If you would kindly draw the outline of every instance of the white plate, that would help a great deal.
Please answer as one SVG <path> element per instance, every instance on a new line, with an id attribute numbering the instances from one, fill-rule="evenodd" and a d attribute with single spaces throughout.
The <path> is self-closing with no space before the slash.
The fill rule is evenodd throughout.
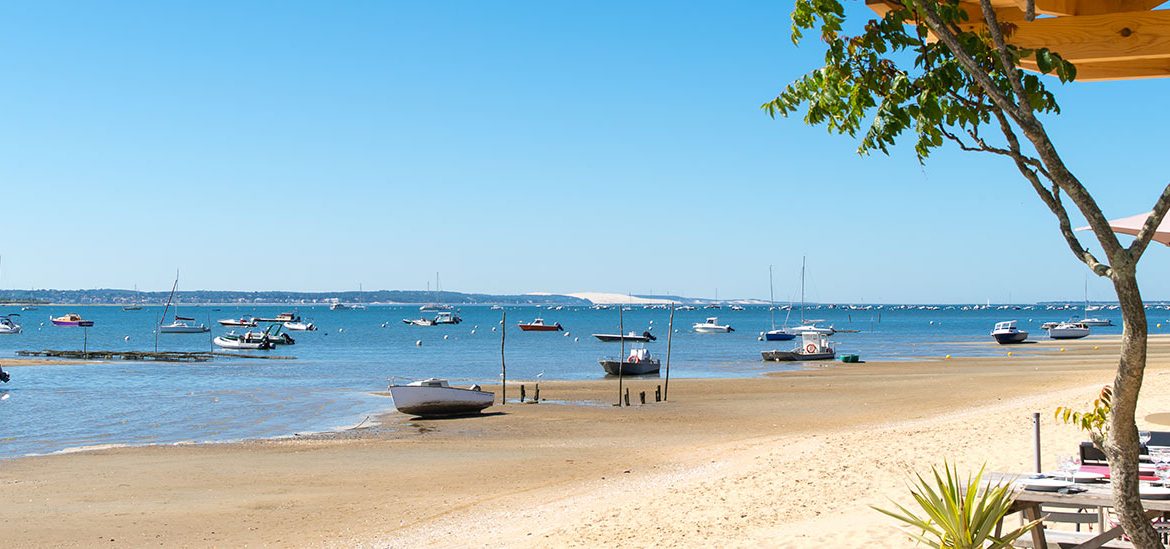
<path id="1" fill-rule="evenodd" d="M 1069 481 L 1062 480 L 1042 478 L 1040 479 L 1021 479 L 1017 481 L 1017 485 L 1022 486 L 1025 490 L 1039 491 L 1054 492 L 1072 485 Z"/>
<path id="2" fill-rule="evenodd" d="M 1089 483 L 1102 481 L 1105 479 L 1105 475 L 1100 473 L 1080 471 L 1074 474 L 1074 482 L 1081 483 Z M 1051 472 L 1049 473 L 1044 473 L 1046 476 L 1056 480 L 1067 480 L 1068 476 L 1061 472 Z"/>
<path id="3" fill-rule="evenodd" d="M 1162 487 L 1156 487 L 1144 484 L 1139 487 L 1140 498 L 1144 499 L 1163 500 L 1170 499 L 1170 488 Z"/>

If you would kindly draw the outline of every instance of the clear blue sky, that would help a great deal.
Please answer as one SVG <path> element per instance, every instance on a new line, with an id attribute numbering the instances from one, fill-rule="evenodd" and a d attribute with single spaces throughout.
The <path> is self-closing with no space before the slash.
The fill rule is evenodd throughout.
<path id="1" fill-rule="evenodd" d="M 821 53 L 815 41 L 794 48 L 788 37 L 790 3 L 777 2 L 151 2 L 12 2 L 0 7 L 0 175 L 7 234 L 1 246 L 4 288 L 168 287 L 178 267 L 184 288 L 324 290 L 423 288 L 440 271 L 444 289 L 475 292 L 579 291 L 668 292 L 696 296 L 767 297 L 767 265 L 775 263 L 778 298 L 795 294 L 801 255 L 808 255 L 810 300 L 926 303 L 1079 299 L 1086 272 L 1064 247 L 1053 218 L 1011 166 L 999 159 L 946 151 L 920 167 L 907 145 L 890 156 L 857 157 L 854 142 L 792 119 L 772 121 L 757 108 L 785 84 L 815 66 Z M 1170 81 L 1077 84 L 1058 90 L 1065 113 L 1047 122 L 1066 158 L 1112 217 L 1145 212 L 1168 177 L 1164 170 L 1165 103 Z M 1170 249 L 1156 246 L 1141 270 L 1146 298 L 1170 299 Z M 1090 298 L 1113 296 L 1105 281 L 1092 280 Z M 852 15 L 868 15 L 858 1 L 849 5 Z"/>

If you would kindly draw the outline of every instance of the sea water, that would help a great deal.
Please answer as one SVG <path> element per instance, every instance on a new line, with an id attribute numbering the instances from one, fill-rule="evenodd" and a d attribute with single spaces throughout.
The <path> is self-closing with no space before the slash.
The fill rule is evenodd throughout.
<path id="1" fill-rule="evenodd" d="M 21 313 L 22 334 L 0 336 L 0 365 L 19 350 L 56 349 L 194 351 L 215 350 L 210 338 L 230 331 L 215 320 L 295 312 L 318 326 L 316 332 L 290 332 L 297 344 L 254 353 L 296 357 L 289 360 L 217 360 L 205 363 L 105 362 L 96 364 L 11 367 L 12 382 L 0 385 L 0 458 L 104 445 L 131 445 L 240 440 L 338 429 L 361 422 L 367 416 L 392 409 L 391 400 L 371 393 L 385 389 L 389 379 L 449 378 L 454 383 L 493 383 L 499 380 L 501 329 L 507 329 L 505 347 L 509 380 L 577 380 L 606 379 L 597 359 L 618 354 L 619 344 L 596 341 L 590 334 L 618 332 L 619 311 L 566 306 L 556 311 L 534 306 L 508 306 L 502 311 L 483 306 L 461 306 L 462 324 L 425 327 L 404 325 L 402 318 L 434 317 L 415 306 L 370 306 L 366 309 L 330 311 L 326 306 L 185 306 L 181 313 L 213 328 L 207 334 L 154 334 L 163 307 L 150 306 L 134 312 L 106 306 L 45 306 Z M 839 353 L 858 353 L 863 360 L 912 360 L 930 357 L 999 355 L 1005 352 L 988 341 L 994 322 L 1014 319 L 1036 339 L 1044 338 L 1040 322 L 1066 319 L 1077 311 L 1034 309 L 895 309 L 887 306 L 865 310 L 819 307 L 806 310 L 804 316 L 844 330 L 858 330 L 833 336 Z M 701 309 L 675 312 L 671 359 L 672 378 L 742 377 L 807 367 L 798 363 L 764 363 L 760 351 L 792 348 L 797 342 L 759 342 L 760 334 L 775 325 L 798 325 L 801 312 L 771 311 L 765 306 L 747 306 L 745 310 Z M 659 338 L 647 346 L 665 361 L 670 311 L 635 307 L 621 315 L 624 331 L 650 331 Z M 48 317 L 75 311 L 96 324 L 88 329 L 54 327 Z M 690 328 L 711 315 L 736 328 L 733 333 L 698 334 Z M 539 318 L 563 325 L 565 332 L 521 332 L 515 324 Z M 1093 334 L 1120 334 L 1120 327 L 1093 327 Z M 1121 322 L 1118 311 L 1095 311 L 1091 314 Z M 1151 311 L 1151 331 L 1158 318 Z"/>

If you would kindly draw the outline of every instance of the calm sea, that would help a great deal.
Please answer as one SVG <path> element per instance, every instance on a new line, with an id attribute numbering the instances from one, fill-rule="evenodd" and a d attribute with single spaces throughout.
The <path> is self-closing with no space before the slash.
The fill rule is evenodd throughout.
<path id="1" fill-rule="evenodd" d="M 295 356 L 295 360 L 221 360 L 203 364 L 113 363 L 11 368 L 12 382 L 0 386 L 0 458 L 107 444 L 146 444 L 262 438 L 334 429 L 358 423 L 368 415 L 391 409 L 389 399 L 369 394 L 385 388 L 388 378 L 445 377 L 453 381 L 488 383 L 499 380 L 500 311 L 483 306 L 461 307 L 459 325 L 418 327 L 402 324 L 401 319 L 435 315 L 418 311 L 418 306 L 371 306 L 364 310 L 331 311 L 326 307 L 185 307 L 181 312 L 213 327 L 211 334 L 158 335 L 158 350 L 188 351 L 211 350 L 210 336 L 227 332 L 215 319 L 273 315 L 294 310 L 320 328 L 318 332 L 292 332 L 298 343 L 268 353 Z M 1065 319 L 1081 311 L 1033 309 L 898 309 L 889 306 L 867 310 L 817 308 L 804 313 L 839 328 L 860 331 L 835 335 L 839 353 L 859 353 L 863 360 L 905 360 L 942 355 L 972 356 L 1004 353 L 997 346 L 972 344 L 990 341 L 988 334 L 996 321 L 1015 319 L 1036 338 L 1041 337 L 1040 322 Z M 618 311 L 564 306 L 563 310 L 509 306 L 507 312 L 507 359 L 510 379 L 604 379 L 596 359 L 619 352 L 617 343 L 600 343 L 589 334 L 618 330 Z M 761 342 L 757 338 L 773 322 L 767 306 L 738 311 L 700 309 L 675 313 L 671 377 L 741 377 L 804 367 L 799 364 L 763 363 L 760 350 L 792 348 L 791 342 Z M 45 307 L 22 313 L 23 334 L 0 336 L 0 364 L 18 350 L 63 349 L 153 350 L 160 306 L 125 312 L 117 307 Z M 651 329 L 660 339 L 649 346 L 661 359 L 665 357 L 668 311 L 636 308 L 623 314 L 626 331 Z M 97 323 L 89 329 L 53 327 L 48 318 L 73 311 Z M 522 333 L 515 323 L 540 318 L 565 326 L 566 333 Z M 731 334 L 696 334 L 689 328 L 711 315 L 737 329 Z M 1092 312 L 1120 324 L 1118 311 Z M 1120 334 L 1120 327 L 1094 328 L 1094 334 Z M 1161 315 L 1170 316 L 1165 310 L 1151 313 L 1151 331 Z M 776 311 L 776 324 L 783 325 L 786 311 Z M 801 314 L 793 310 L 793 326 Z"/>

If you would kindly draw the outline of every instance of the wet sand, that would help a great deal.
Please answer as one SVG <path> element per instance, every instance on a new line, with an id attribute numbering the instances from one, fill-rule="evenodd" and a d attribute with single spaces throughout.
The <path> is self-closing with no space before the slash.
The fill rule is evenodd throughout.
<path id="1" fill-rule="evenodd" d="M 1029 345 L 1026 357 L 1005 346 L 1001 357 L 900 363 L 827 364 L 804 371 L 779 373 L 755 379 L 670 380 L 669 403 L 653 403 L 654 389 L 663 379 L 630 381 L 634 407 L 617 409 L 617 381 L 541 383 L 545 403 L 493 406 L 485 417 L 419 421 L 394 412 L 379 418 L 379 426 L 331 434 L 226 444 L 118 448 L 0 462 L 0 485 L 5 495 L 0 514 L 8 546 L 115 545 L 274 546 L 587 546 L 620 544 L 638 546 L 912 546 L 890 521 L 867 506 L 905 500 L 905 475 L 950 460 L 967 469 L 985 463 L 995 471 L 1027 471 L 1032 461 L 1031 412 L 1041 412 L 1046 468 L 1054 465 L 1059 454 L 1073 453 L 1082 434 L 1051 419 L 1058 405 L 1086 406 L 1101 386 L 1111 382 L 1117 349 L 1116 337 Z M 1170 409 L 1170 337 L 1154 337 L 1140 415 Z M 650 404 L 636 406 L 638 391 L 647 391 Z"/>

